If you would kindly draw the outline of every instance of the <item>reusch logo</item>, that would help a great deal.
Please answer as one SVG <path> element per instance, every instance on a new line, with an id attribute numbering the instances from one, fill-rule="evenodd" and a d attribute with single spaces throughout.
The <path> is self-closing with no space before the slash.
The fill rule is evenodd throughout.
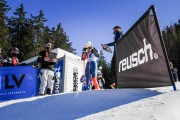
<path id="1" fill-rule="evenodd" d="M 126 71 L 128 69 L 132 69 L 130 68 L 136 67 L 149 61 L 149 60 L 158 59 L 158 55 L 157 53 L 153 53 L 152 49 L 151 44 L 146 44 L 146 38 L 143 39 L 144 47 L 144 48 L 139 49 L 139 50 L 128 57 L 123 59 L 124 60 L 119 61 L 119 72 Z"/>

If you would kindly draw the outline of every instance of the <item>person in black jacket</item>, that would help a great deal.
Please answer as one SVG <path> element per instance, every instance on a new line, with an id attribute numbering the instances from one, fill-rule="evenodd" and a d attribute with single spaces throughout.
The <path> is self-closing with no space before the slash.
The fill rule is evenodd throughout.
<path id="1" fill-rule="evenodd" d="M 40 81 L 41 81 L 39 91 L 39 95 L 44 95 L 45 93 L 46 87 L 47 85 L 47 94 L 52 94 L 53 87 L 54 83 L 53 76 L 54 78 L 54 66 L 57 62 L 56 56 L 55 53 L 54 53 L 51 51 L 52 45 L 51 43 L 47 43 L 46 45 L 46 49 L 40 52 L 40 53 L 37 60 L 38 63 L 38 67 L 39 65 L 41 69 L 40 74 L 41 74 Z"/>

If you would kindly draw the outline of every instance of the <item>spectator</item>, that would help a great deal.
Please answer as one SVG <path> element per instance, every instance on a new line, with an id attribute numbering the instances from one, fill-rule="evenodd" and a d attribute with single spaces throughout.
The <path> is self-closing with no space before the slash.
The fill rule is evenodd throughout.
<path id="1" fill-rule="evenodd" d="M 17 56 L 18 53 L 19 55 L 19 51 L 18 48 L 14 48 L 13 50 L 8 50 L 7 53 L 8 57 L 4 57 L 4 59 L 1 55 L 1 48 L 0 51 L 0 66 L 3 67 L 1 66 L 5 67 L 12 66 L 19 64 L 19 60 Z M 13 57 L 14 61 L 13 63 L 12 59 Z"/>
<path id="2" fill-rule="evenodd" d="M 100 89 L 103 89 L 104 87 L 105 81 L 103 77 L 102 78 L 102 74 L 100 70 L 98 70 L 97 73 L 97 79 Z"/>
<path id="3" fill-rule="evenodd" d="M 174 67 L 172 62 L 169 62 L 169 64 L 173 77 L 173 78 L 175 82 L 179 81 L 178 76 L 178 69 Z"/>
<path id="4" fill-rule="evenodd" d="M 17 47 L 13 47 L 15 48 L 13 49 L 11 55 L 12 53 L 12 63 L 14 66 L 19 64 L 19 58 L 17 57 L 19 54 L 19 49 Z"/>
<path id="5" fill-rule="evenodd" d="M 41 70 L 40 72 L 41 76 L 40 78 L 41 84 L 40 82 L 39 94 L 37 95 L 44 95 L 45 93 L 46 86 L 47 86 L 47 90 L 46 93 L 48 94 L 52 94 L 54 83 L 54 78 L 53 80 L 54 74 L 54 65 L 57 63 L 56 54 L 51 51 L 52 45 L 50 42 L 46 44 L 46 49 L 40 52 L 39 56 L 38 57 L 37 61 L 40 66 Z"/>
<path id="6" fill-rule="evenodd" d="M 12 59 L 9 57 L 10 58 L 3 59 L 3 67 L 14 66 L 12 63 Z"/>
<path id="7" fill-rule="evenodd" d="M 174 67 L 173 70 L 173 75 L 176 83 L 177 82 L 179 81 L 178 74 L 178 69 Z"/>

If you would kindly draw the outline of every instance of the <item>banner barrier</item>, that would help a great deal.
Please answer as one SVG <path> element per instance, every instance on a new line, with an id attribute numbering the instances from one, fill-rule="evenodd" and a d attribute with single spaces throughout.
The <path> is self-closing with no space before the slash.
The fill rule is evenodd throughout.
<path id="1" fill-rule="evenodd" d="M 164 44 L 162 39 L 160 30 L 156 15 L 154 6 L 151 6 L 148 10 L 123 37 L 117 44 L 116 46 L 116 50 L 117 80 L 117 87 L 121 88 L 123 87 L 138 88 L 157 87 L 173 85 L 175 87 L 174 81 L 173 81 L 171 72 L 170 71 L 169 63 Z M 153 10 L 152 12 L 150 11 Z"/>
<path id="2" fill-rule="evenodd" d="M 37 95 L 37 89 L 38 91 L 37 84 L 38 83 L 37 76 L 38 74 L 37 69 L 36 69 L 31 66 L 18 66 L 14 67 L 0 67 L 0 100 L 8 100 L 22 98 L 32 97 Z"/>

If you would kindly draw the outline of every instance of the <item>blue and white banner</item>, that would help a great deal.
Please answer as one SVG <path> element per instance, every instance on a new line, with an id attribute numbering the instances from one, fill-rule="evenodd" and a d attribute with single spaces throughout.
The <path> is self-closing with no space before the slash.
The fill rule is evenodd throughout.
<path id="1" fill-rule="evenodd" d="M 62 59 L 63 60 L 58 60 L 58 63 L 54 66 L 55 72 L 55 73 L 58 72 L 60 73 L 60 78 L 59 87 L 59 91 L 62 92 L 63 92 L 63 68 L 64 60 Z M 53 91 L 53 93 L 54 93 L 54 92 Z"/>
<path id="2" fill-rule="evenodd" d="M 38 86 L 37 83 L 37 70 L 31 66 L 18 66 L 14 67 L 0 67 L 0 100 L 8 100 L 21 98 L 25 98 L 35 96 L 37 95 Z"/>

